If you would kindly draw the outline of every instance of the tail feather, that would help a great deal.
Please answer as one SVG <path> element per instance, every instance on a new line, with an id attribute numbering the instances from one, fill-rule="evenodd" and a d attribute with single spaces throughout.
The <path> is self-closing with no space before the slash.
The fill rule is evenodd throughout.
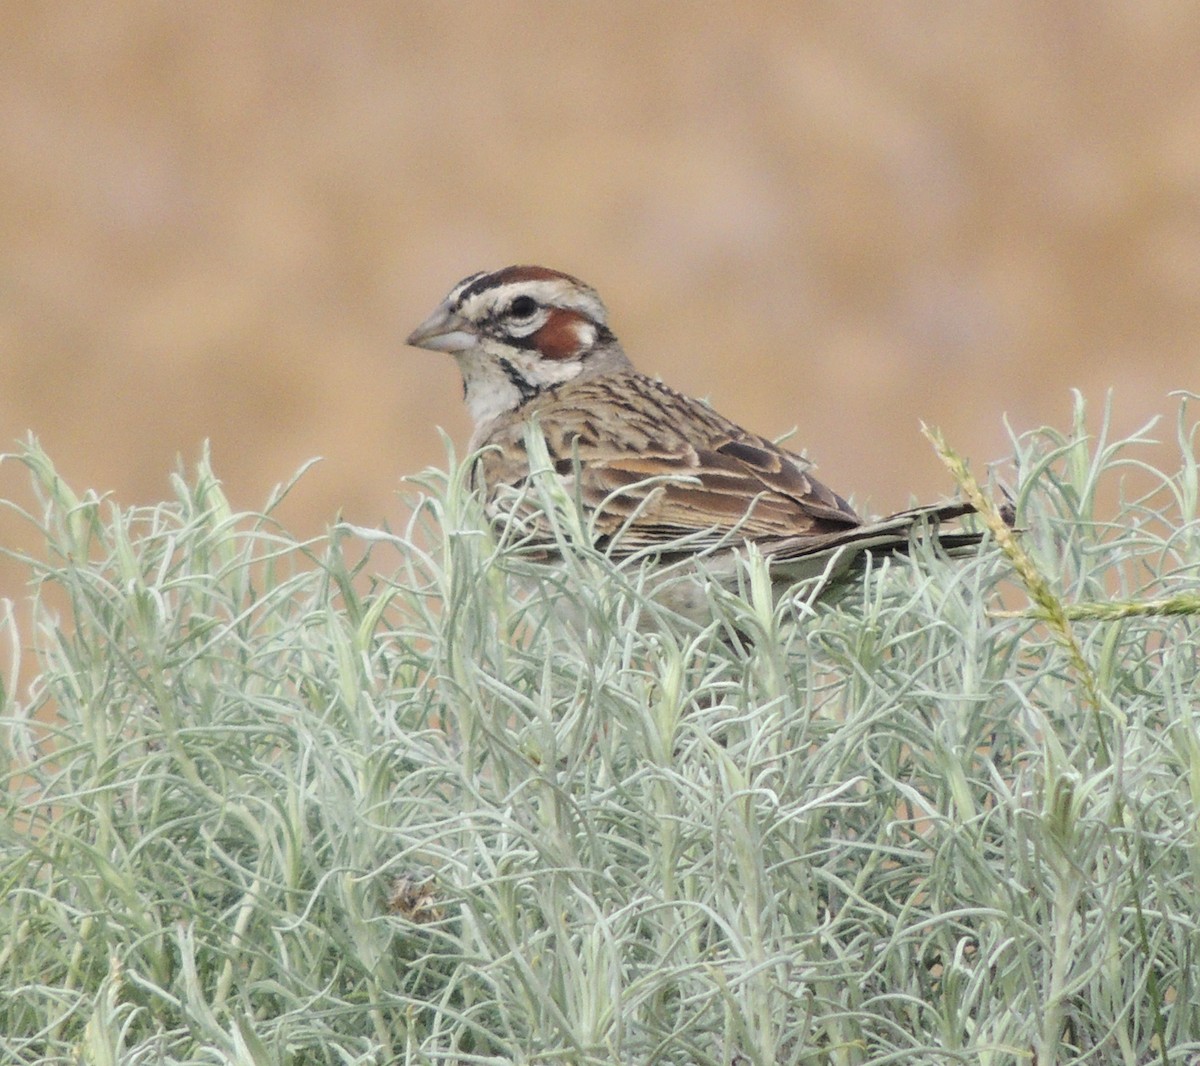
<path id="1" fill-rule="evenodd" d="M 972 530 L 941 530 L 939 526 L 975 513 L 970 503 L 952 502 L 914 508 L 846 530 L 817 537 L 782 538 L 773 543 L 759 545 L 774 570 L 784 576 L 796 578 L 820 572 L 833 556 L 840 556 L 836 570 L 846 570 L 865 553 L 880 554 L 908 554 L 916 540 L 933 539 L 943 551 L 952 556 L 968 554 L 982 542 L 985 533 Z M 1012 514 L 1006 510 L 1006 521 L 1012 522 Z"/>

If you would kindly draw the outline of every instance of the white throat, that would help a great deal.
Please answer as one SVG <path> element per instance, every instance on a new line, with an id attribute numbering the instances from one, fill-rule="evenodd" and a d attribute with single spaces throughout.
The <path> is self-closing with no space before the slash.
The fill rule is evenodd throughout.
<path id="1" fill-rule="evenodd" d="M 565 383 L 577 377 L 584 367 L 578 359 L 552 361 L 543 359 L 535 353 L 517 349 L 506 349 L 502 357 L 476 347 L 453 353 L 464 382 L 465 403 L 474 424 L 473 443 L 486 436 L 486 429 L 499 417 L 513 411 L 542 389 Z M 511 369 L 504 368 L 505 360 Z"/>

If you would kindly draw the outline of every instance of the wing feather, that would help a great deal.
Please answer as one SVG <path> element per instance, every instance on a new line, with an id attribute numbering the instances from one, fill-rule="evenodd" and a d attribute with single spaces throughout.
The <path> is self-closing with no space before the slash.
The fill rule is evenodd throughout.
<path id="1" fill-rule="evenodd" d="M 481 457 L 483 480 L 494 492 L 501 485 L 518 486 L 529 473 L 524 453 L 517 441 L 530 417 L 536 417 L 557 472 L 595 513 L 595 526 L 604 543 L 619 534 L 618 551 L 642 550 L 690 534 L 712 532 L 714 540 L 733 531 L 746 540 L 765 542 L 837 536 L 862 524 L 847 502 L 810 475 L 807 460 L 737 426 L 708 407 L 634 371 L 578 381 L 538 396 L 519 411 L 521 418 L 496 429 L 487 440 L 501 447 Z M 606 407 L 615 417 L 601 417 Z"/>

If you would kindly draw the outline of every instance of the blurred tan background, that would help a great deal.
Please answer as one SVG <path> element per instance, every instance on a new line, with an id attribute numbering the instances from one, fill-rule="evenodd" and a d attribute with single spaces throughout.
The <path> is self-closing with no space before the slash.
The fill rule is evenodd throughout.
<path id="1" fill-rule="evenodd" d="M 600 289 L 616 331 L 640 366 L 769 436 L 799 426 L 792 443 L 816 459 L 825 480 L 873 513 L 950 492 L 950 480 L 917 430 L 919 419 L 938 425 L 976 465 L 1007 454 L 1003 415 L 1018 429 L 1069 424 L 1070 387 L 1080 387 L 1098 409 L 1113 386 L 1118 430 L 1174 409 L 1168 390 L 1200 387 L 1200 5 L 1121 3 L 744 3 L 733 5 L 544 2 L 320 4 L 245 0 L 226 3 L 107 3 L 12 6 L 0 30 L 0 449 L 32 429 L 76 488 L 111 490 L 125 504 L 163 499 L 178 455 L 191 465 L 206 437 L 235 507 L 253 508 L 310 456 L 325 456 L 281 512 L 297 534 L 319 533 L 338 513 L 366 525 L 400 518 L 399 476 L 444 461 L 437 425 L 464 444 L 468 429 L 452 360 L 403 348 L 402 338 L 465 273 L 534 261 L 576 273 Z M 5 463 L 0 495 L 28 501 L 25 473 Z M 0 540 L 24 536 L 4 514 Z"/>

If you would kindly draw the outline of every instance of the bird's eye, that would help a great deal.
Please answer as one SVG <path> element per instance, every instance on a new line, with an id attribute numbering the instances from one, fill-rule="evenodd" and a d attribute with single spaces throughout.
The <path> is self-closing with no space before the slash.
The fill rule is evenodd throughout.
<path id="1" fill-rule="evenodd" d="M 509 309 L 511 316 L 518 318 L 527 318 L 533 315 L 538 308 L 537 300 L 527 295 L 523 295 L 515 298 L 512 302 Z"/>

